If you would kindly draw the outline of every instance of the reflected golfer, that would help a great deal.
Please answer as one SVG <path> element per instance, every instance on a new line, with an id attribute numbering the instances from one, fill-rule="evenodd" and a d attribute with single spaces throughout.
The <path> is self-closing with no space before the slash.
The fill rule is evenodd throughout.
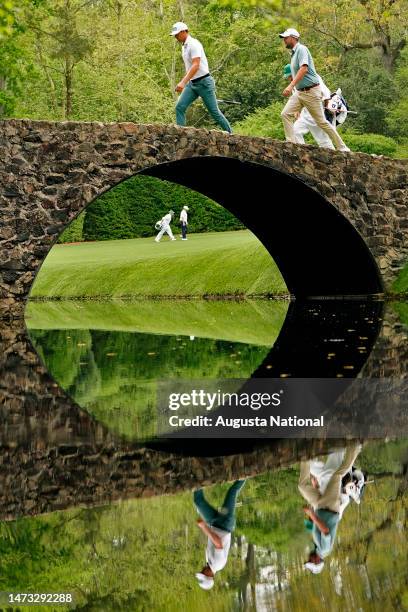
<path id="1" fill-rule="evenodd" d="M 232 133 L 232 128 L 228 121 L 218 107 L 216 96 L 215 83 L 213 77 L 210 75 L 208 63 L 202 44 L 190 35 L 186 24 L 182 22 L 178 22 L 173 25 L 171 33 L 182 46 L 182 57 L 185 65 L 186 73 L 180 82 L 176 85 L 176 91 L 181 94 L 176 105 L 176 117 L 177 125 L 182 126 L 186 126 L 186 112 L 190 105 L 199 97 L 200 97 L 215 122 L 226 132 Z"/>
<path id="2" fill-rule="evenodd" d="M 324 560 L 331 552 L 335 541 L 340 515 L 342 500 L 341 495 L 342 479 L 351 469 L 361 449 L 361 444 L 356 443 L 346 449 L 342 463 L 334 470 L 327 483 L 323 493 L 312 484 L 308 484 L 311 474 L 309 461 L 302 461 L 300 469 L 299 491 L 311 507 L 304 508 L 305 513 L 313 524 L 312 532 L 314 548 L 304 566 L 308 570 L 317 575 L 323 570 Z"/>
<path id="3" fill-rule="evenodd" d="M 208 539 L 206 550 L 206 563 L 202 570 L 195 575 L 201 588 L 205 590 L 210 590 L 214 585 L 214 578 L 216 573 L 224 568 L 228 559 L 228 555 L 231 543 L 231 534 L 235 528 L 236 521 L 235 514 L 235 509 L 238 495 L 246 481 L 244 480 L 237 480 L 230 487 L 225 497 L 222 508 L 218 511 L 208 503 L 204 496 L 204 491 L 200 489 L 194 492 L 194 503 L 199 513 L 202 518 L 198 520 L 197 524 L 203 532 L 207 535 Z"/>

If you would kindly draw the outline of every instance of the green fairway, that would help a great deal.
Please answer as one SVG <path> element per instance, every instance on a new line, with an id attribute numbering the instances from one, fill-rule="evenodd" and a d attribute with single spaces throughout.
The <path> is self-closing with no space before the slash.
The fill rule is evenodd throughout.
<path id="1" fill-rule="evenodd" d="M 88 243 L 56 245 L 48 255 L 35 281 L 30 297 L 39 298 L 164 297 L 236 296 L 254 296 L 275 295 L 287 293 L 286 285 L 276 265 L 266 250 L 249 230 L 196 234 L 189 235 L 188 241 L 170 241 L 166 235 L 159 244 L 152 238 L 145 238 Z"/>

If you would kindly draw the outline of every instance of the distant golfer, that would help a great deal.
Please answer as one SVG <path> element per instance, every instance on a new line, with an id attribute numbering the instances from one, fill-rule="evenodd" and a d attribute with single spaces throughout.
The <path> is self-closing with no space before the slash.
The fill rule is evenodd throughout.
<path id="1" fill-rule="evenodd" d="M 333 125 L 326 119 L 322 104 L 322 91 L 311 54 L 306 46 L 299 43 L 300 33 L 292 27 L 279 35 L 283 40 L 286 47 L 291 50 L 291 68 L 292 80 L 284 90 L 283 95 L 289 98 L 281 114 L 287 141 L 297 143 L 296 136 L 294 129 L 294 122 L 297 114 L 305 107 L 309 112 L 318 127 L 322 129 L 329 137 L 336 149 L 346 152 L 350 150 L 343 141 Z"/>
<path id="2" fill-rule="evenodd" d="M 170 225 L 172 221 L 175 213 L 171 209 L 161 220 L 156 223 L 155 228 L 160 230 L 155 239 L 156 242 L 160 242 L 161 239 L 164 233 L 167 233 L 171 240 L 176 240 L 172 232 Z"/>
<path id="3" fill-rule="evenodd" d="M 186 126 L 186 112 L 189 106 L 199 97 L 202 99 L 204 104 L 212 117 L 221 128 L 228 133 L 232 133 L 232 128 L 228 121 L 218 107 L 216 96 L 214 77 L 210 76 L 208 62 L 202 44 L 196 39 L 189 35 L 188 26 L 182 22 L 178 22 L 173 25 L 172 30 L 170 35 L 175 37 L 182 46 L 182 56 L 185 65 L 186 73 L 182 80 L 176 85 L 176 91 L 181 94 L 176 105 L 176 120 L 178 125 L 182 126 Z"/>
<path id="4" fill-rule="evenodd" d="M 188 220 L 188 215 L 189 207 L 185 205 L 182 209 L 180 213 L 180 219 L 182 235 L 182 240 L 187 240 L 187 235 L 186 237 L 187 232 Z"/>
<path id="5" fill-rule="evenodd" d="M 206 564 L 201 571 L 195 574 L 200 587 L 205 590 L 210 590 L 214 585 L 214 577 L 216 573 L 225 567 L 228 559 L 228 555 L 231 543 L 231 534 L 235 528 L 235 508 L 238 495 L 246 481 L 244 480 L 237 480 L 230 487 L 227 493 L 220 511 L 218 511 L 206 501 L 202 488 L 194 492 L 194 502 L 197 509 L 202 518 L 197 523 L 201 530 L 207 535 L 208 539 L 206 550 Z"/>

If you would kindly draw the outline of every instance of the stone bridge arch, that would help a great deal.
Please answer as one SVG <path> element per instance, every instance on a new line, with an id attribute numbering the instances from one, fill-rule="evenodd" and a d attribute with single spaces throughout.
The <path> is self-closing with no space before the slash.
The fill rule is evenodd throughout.
<path id="1" fill-rule="evenodd" d="M 2 161 L 0 172 L 0 195 L 1 295 L 2 311 L 11 309 L 20 315 L 38 269 L 63 228 L 99 195 L 120 182 L 140 172 L 179 182 L 210 195 L 232 210 L 261 238 L 277 261 L 291 291 L 297 296 L 375 294 L 389 288 L 408 256 L 407 182 L 408 161 L 373 157 L 363 154 L 346 154 L 259 138 L 226 135 L 220 132 L 160 125 L 113 124 L 11 120 L 0 123 L 0 146 Z M 268 195 L 274 197 L 272 221 L 267 222 L 265 200 Z"/>

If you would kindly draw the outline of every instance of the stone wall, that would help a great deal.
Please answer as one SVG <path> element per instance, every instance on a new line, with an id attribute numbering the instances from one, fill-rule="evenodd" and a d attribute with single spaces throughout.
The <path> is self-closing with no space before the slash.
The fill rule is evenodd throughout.
<path id="1" fill-rule="evenodd" d="M 142 170 L 173 161 L 200 156 L 222 156 L 261 164 L 297 177 L 319 193 L 349 220 L 364 239 L 379 267 L 386 286 L 390 286 L 398 271 L 408 258 L 408 161 L 378 158 L 363 154 L 347 154 L 253 137 L 230 136 L 221 132 L 155 125 L 83 123 L 68 122 L 62 123 L 11 120 L 0 122 L 0 295 L 3 317 L 13 304 L 13 316 L 22 314 L 23 305 L 40 265 L 64 227 L 97 196 L 116 184 Z"/>

